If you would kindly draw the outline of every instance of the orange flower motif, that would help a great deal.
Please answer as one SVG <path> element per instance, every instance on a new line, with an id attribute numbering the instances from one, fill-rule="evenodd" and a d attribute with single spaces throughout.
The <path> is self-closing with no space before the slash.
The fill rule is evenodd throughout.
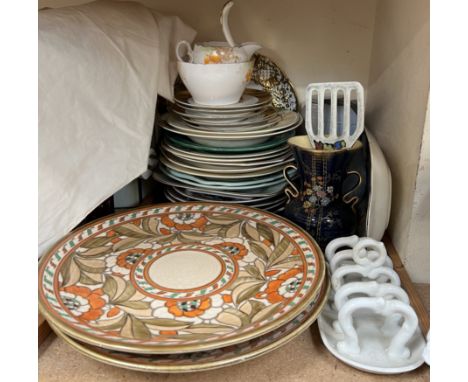
<path id="1" fill-rule="evenodd" d="M 202 230 L 207 222 L 207 218 L 200 214 L 187 212 L 177 213 L 178 214 L 165 215 L 161 218 L 162 223 L 168 227 L 175 228 L 180 231 L 186 231 L 196 229 Z"/>
<path id="2" fill-rule="evenodd" d="M 177 335 L 178 332 L 174 330 L 160 330 L 159 334 L 162 335 Z"/>
<path id="3" fill-rule="evenodd" d="M 110 318 L 111 318 L 117 315 L 121 312 L 121 308 L 120 310 L 118 307 L 114 307 L 110 309 L 107 313 L 107 317 Z"/>
<path id="4" fill-rule="evenodd" d="M 150 254 L 153 251 L 150 249 L 143 249 L 133 248 L 135 249 L 130 249 L 120 254 L 117 258 L 116 262 L 118 266 L 124 268 L 129 269 L 133 268 L 132 267 L 142 255 Z"/>
<path id="5" fill-rule="evenodd" d="M 176 317 L 196 317 L 202 315 L 205 311 L 211 307 L 211 302 L 209 298 L 203 298 L 205 299 L 186 301 L 169 301 L 165 304 L 168 309 L 169 313 L 173 314 Z"/>
<path id="6" fill-rule="evenodd" d="M 246 256 L 248 253 L 248 249 L 243 245 L 239 243 L 231 242 L 224 242 L 215 245 L 213 246 L 221 250 L 230 254 L 234 259 L 239 260 Z"/>
<path id="7" fill-rule="evenodd" d="M 106 305 L 106 301 L 101 297 L 103 293 L 102 289 L 92 290 L 86 287 L 72 285 L 64 288 L 60 293 L 62 301 L 66 307 L 70 310 L 72 314 L 86 321 L 95 320 L 99 318 L 103 313 L 102 308 Z"/>
<path id="8" fill-rule="evenodd" d="M 130 222 L 133 224 L 137 226 L 140 226 L 142 221 L 142 220 L 140 217 L 139 219 L 135 219 L 132 221 Z"/>
<path id="9" fill-rule="evenodd" d="M 293 297 L 299 286 L 302 280 L 302 271 L 297 268 L 293 268 L 281 275 L 276 279 L 269 282 L 265 291 L 267 300 L 272 303 L 280 302 L 285 299 Z"/>
<path id="10" fill-rule="evenodd" d="M 269 271 L 265 271 L 265 276 L 270 277 L 275 275 L 281 271 L 279 270 L 267 270 Z"/>
<path id="11" fill-rule="evenodd" d="M 215 53 L 213 54 L 212 54 L 205 56 L 204 60 L 204 64 L 217 64 L 221 62 L 221 56 Z"/>

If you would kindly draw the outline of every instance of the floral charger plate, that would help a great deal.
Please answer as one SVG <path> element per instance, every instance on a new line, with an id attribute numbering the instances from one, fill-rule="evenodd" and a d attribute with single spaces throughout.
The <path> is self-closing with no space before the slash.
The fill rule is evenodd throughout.
<path id="1" fill-rule="evenodd" d="M 197 202 L 162 204 L 138 209 L 104 218 L 79 228 L 70 234 L 42 258 L 39 270 L 39 298 L 40 310 L 49 321 L 64 333 L 83 342 L 113 350 L 135 353 L 156 353 L 163 354 L 201 351 L 237 344 L 265 334 L 294 319 L 312 302 L 320 290 L 325 274 L 325 265 L 321 251 L 313 239 L 304 231 L 288 221 L 275 215 L 244 206 Z"/>
<path id="2" fill-rule="evenodd" d="M 330 288 L 329 280 L 325 279 L 319 293 L 311 304 L 295 318 L 291 321 L 272 331 L 259 337 L 234 345 L 211 350 L 192 353 L 170 354 L 139 354 L 120 352 L 101 348 L 74 340 L 56 328 L 52 326 L 57 335 L 79 352 L 95 360 L 115 366 L 134 370 L 159 373 L 182 373 L 211 370 L 244 362 L 259 357 L 284 345 L 298 336 L 314 323 L 327 301 Z"/>

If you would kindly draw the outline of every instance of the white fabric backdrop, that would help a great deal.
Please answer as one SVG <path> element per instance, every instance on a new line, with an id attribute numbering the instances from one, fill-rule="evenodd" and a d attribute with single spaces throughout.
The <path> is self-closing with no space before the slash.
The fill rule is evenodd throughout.
<path id="1" fill-rule="evenodd" d="M 193 41 L 196 32 L 176 17 L 163 16 L 136 3 L 100 1 L 78 6 L 39 11 L 39 247 L 39 257 L 74 227 L 90 212 L 102 202 L 146 170 L 153 127 L 157 93 L 172 101 L 174 81 L 177 75 L 173 52 L 175 43 L 181 39 Z"/>

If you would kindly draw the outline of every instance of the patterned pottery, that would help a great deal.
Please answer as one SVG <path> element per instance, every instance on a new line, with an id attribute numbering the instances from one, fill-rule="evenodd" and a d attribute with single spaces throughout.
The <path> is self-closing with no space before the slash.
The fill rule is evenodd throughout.
<path id="1" fill-rule="evenodd" d="M 167 355 L 139 354 L 119 352 L 105 349 L 87 344 L 74 340 L 61 332 L 57 328 L 53 329 L 61 338 L 79 352 L 95 360 L 119 367 L 147 372 L 164 373 L 182 373 L 211 370 L 244 362 L 261 356 L 279 348 L 298 336 L 310 326 L 317 318 L 326 303 L 330 287 L 329 280 L 325 279 L 322 287 L 314 302 L 290 322 L 273 331 L 256 338 L 239 344 L 212 350 L 193 353 L 187 353 Z"/>
<path id="2" fill-rule="evenodd" d="M 41 261 L 39 272 L 39 296 L 40 310 L 49 321 L 68 336 L 93 345 L 124 352 L 169 354 L 207 350 L 235 344 L 252 339 L 274 330 L 297 317 L 315 298 L 321 287 L 325 273 L 323 255 L 314 241 L 300 228 L 273 214 L 243 206 L 199 202 L 155 205 L 111 216 L 77 229 L 52 249 Z"/>
<path id="3" fill-rule="evenodd" d="M 289 165 L 284 168 L 285 177 L 290 186 L 284 190 L 288 198 L 285 208 L 285 216 L 307 230 L 315 239 L 322 249 L 333 239 L 344 236 L 349 236 L 356 233 L 358 220 L 354 206 L 360 201 L 358 196 L 364 187 L 363 176 L 360 172 L 348 168 L 352 152 L 358 150 L 362 150 L 362 142 L 357 142 L 352 148 L 333 151 L 323 150 L 313 150 L 307 136 L 297 136 L 289 139 L 288 143 L 293 149 L 297 165 Z M 300 180 L 299 191 L 288 178 L 286 171 L 290 168 L 297 168 Z M 352 177 L 356 179 L 354 188 L 347 193 L 343 192 L 343 186 L 347 178 Z"/>
<path id="4" fill-rule="evenodd" d="M 254 67 L 252 77 L 252 82 L 257 85 L 260 86 L 271 94 L 272 98 L 272 103 L 275 108 L 279 110 L 285 110 L 298 111 L 298 101 L 293 87 L 289 79 L 273 61 L 267 57 L 256 53 L 254 56 Z"/>

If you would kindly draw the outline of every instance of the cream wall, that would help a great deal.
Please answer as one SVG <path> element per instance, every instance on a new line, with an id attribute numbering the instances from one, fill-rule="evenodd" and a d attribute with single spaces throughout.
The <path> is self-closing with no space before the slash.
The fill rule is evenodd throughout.
<path id="1" fill-rule="evenodd" d="M 429 226 L 428 204 L 422 200 L 421 192 L 416 193 L 416 182 L 419 168 L 421 179 L 428 176 L 428 166 L 420 166 L 422 144 L 429 90 L 429 0 L 379 0 L 376 11 L 367 100 L 366 124 L 373 131 L 385 154 L 392 172 L 393 180 L 393 190 L 392 211 L 389 228 L 389 233 L 413 280 L 419 282 L 429 282 L 429 229 L 416 229 L 411 223 L 417 223 L 411 218 L 418 217 L 417 224 Z M 419 212 L 415 216 L 414 209 L 417 205 Z M 429 188 L 427 183 L 427 199 Z"/>
<path id="2" fill-rule="evenodd" d="M 266 47 L 261 51 L 274 60 L 291 79 L 301 99 L 306 85 L 311 82 L 358 80 L 366 87 L 368 77 L 376 0 L 235 0 L 235 4 L 230 13 L 229 22 L 232 34 L 236 42 L 255 41 Z M 219 19 L 220 11 L 227 0 L 140 0 L 139 2 L 162 12 L 178 15 L 198 32 L 196 41 L 224 40 Z M 54 7 L 89 2 L 76 0 L 41 0 L 38 5 Z"/>

